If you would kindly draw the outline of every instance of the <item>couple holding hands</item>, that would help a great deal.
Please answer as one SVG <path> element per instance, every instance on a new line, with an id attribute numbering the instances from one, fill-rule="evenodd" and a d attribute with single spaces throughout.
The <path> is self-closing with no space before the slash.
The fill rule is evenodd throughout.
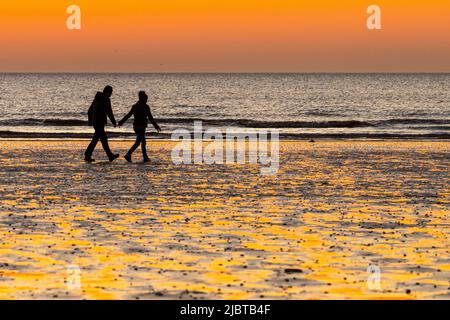
<path id="1" fill-rule="evenodd" d="M 110 98 L 114 89 L 110 86 L 106 86 L 102 92 L 97 92 L 88 112 L 89 125 L 94 127 L 95 132 L 91 142 L 85 152 L 85 161 L 91 163 L 95 161 L 92 157 L 92 154 L 99 140 L 100 140 L 105 151 L 108 157 L 111 162 L 118 158 L 120 154 L 113 154 L 109 147 L 107 135 L 105 129 L 108 116 L 115 128 L 117 124 L 112 111 Z M 122 120 L 117 123 L 120 128 L 131 116 L 135 116 L 133 125 L 136 136 L 136 141 L 128 152 L 124 157 L 128 162 L 132 162 L 132 153 L 141 145 L 144 161 L 149 163 L 149 158 L 146 151 L 146 139 L 145 135 L 149 120 L 159 133 L 161 129 L 152 116 L 150 108 L 147 103 L 148 97 L 144 91 L 139 91 L 139 101 L 132 107 L 130 111 Z"/>

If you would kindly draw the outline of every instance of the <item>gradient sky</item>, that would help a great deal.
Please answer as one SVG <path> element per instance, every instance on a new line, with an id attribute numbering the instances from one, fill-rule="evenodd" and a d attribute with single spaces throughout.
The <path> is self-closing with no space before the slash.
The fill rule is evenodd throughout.
<path id="1" fill-rule="evenodd" d="M 2 0 L 0 4 L 0 72 L 450 72 L 450 0 L 397 0 L 393 1 L 355 0 L 295 0 L 64 0 Z M 66 27 L 66 7 L 75 3 L 82 9 L 82 31 L 69 31 Z M 366 8 L 373 3 L 382 8 L 382 30 L 371 31 L 366 29 Z"/>

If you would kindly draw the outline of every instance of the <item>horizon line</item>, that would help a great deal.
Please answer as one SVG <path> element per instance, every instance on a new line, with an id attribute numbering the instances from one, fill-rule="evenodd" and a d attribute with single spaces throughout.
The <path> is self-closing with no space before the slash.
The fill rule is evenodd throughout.
<path id="1" fill-rule="evenodd" d="M 194 71 L 186 71 L 154 72 L 150 71 L 146 72 L 136 72 L 132 71 L 128 72 L 123 71 L 115 72 L 93 71 L 81 71 L 79 72 L 69 71 L 5 71 L 0 71 L 0 74 L 110 74 L 114 75 L 123 74 L 134 74 L 138 75 L 155 74 L 167 75 L 174 74 L 245 74 L 309 74 L 318 74 L 450 74 L 450 71 L 369 71 L 365 72 L 361 71 L 356 72 L 350 71 L 335 71 L 331 72 L 319 71 L 308 72 L 296 71 L 288 72 L 284 71 L 276 72 L 261 71 L 251 72 L 245 71 L 241 72 L 229 71 L 231 72 L 221 71 L 214 72 Z"/>

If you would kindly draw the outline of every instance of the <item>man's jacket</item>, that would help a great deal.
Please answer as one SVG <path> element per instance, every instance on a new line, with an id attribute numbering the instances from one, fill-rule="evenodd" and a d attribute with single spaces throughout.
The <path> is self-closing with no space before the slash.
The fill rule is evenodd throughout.
<path id="1" fill-rule="evenodd" d="M 97 93 L 88 111 L 88 117 L 89 125 L 95 127 L 104 127 L 107 123 L 107 117 L 109 117 L 113 125 L 116 125 L 116 121 L 113 114 L 110 99 L 102 92 L 97 92 Z"/>

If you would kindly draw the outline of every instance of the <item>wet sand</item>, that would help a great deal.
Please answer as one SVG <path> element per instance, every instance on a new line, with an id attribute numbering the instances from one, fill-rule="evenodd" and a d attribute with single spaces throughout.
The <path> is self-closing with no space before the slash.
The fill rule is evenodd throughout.
<path id="1" fill-rule="evenodd" d="M 412 299 L 450 299 L 450 221 L 450 143 L 434 141 L 320 141 L 313 143 L 298 141 L 283 141 L 280 147 L 280 170 L 276 176 L 261 176 L 259 165 L 173 165 L 169 156 L 174 143 L 167 141 L 148 141 L 152 163 L 106 162 L 100 145 L 96 151 L 97 163 L 92 165 L 81 162 L 86 141 L 0 141 L 0 298 L 63 299 L 345 299 L 399 298 Z M 112 141 L 113 150 L 125 153 L 131 142 Z M 80 271 L 80 289 L 75 284 L 77 267 Z M 380 271 L 379 287 L 372 271 Z"/>

